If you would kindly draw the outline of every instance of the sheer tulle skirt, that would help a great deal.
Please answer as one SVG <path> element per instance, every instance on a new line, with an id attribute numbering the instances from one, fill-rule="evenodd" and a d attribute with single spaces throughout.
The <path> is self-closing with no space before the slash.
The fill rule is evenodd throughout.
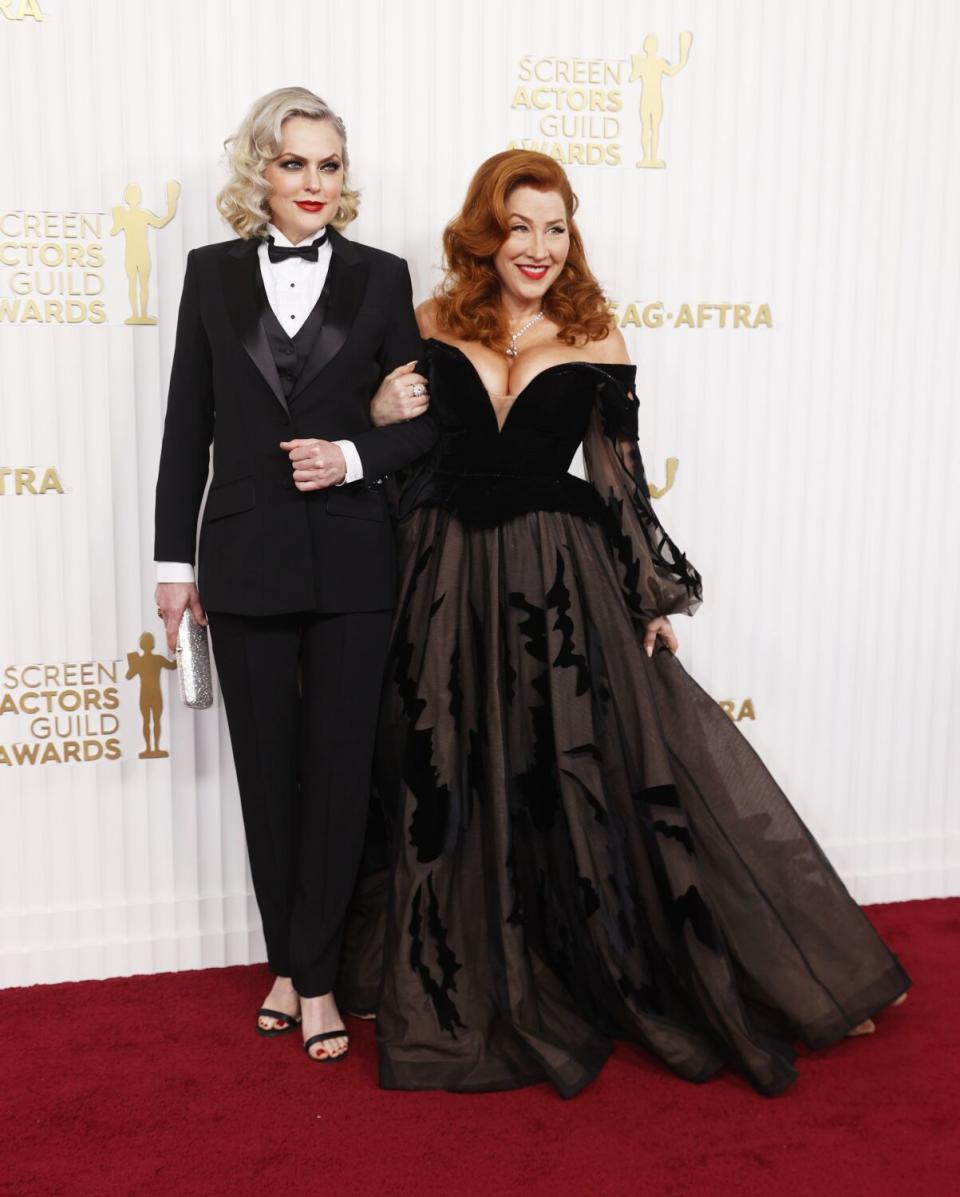
<path id="1" fill-rule="evenodd" d="M 731 1063 L 763 1094 L 777 1093 L 795 1079 L 793 1041 L 822 1048 L 906 990 L 910 980 L 847 891 L 805 826 L 743 736 L 666 649 L 644 654 L 641 622 L 629 610 L 607 538 L 597 523 L 562 513 L 531 512 L 486 530 L 466 527 L 440 508 L 424 508 L 399 525 L 401 560 L 406 563 L 385 689 L 373 814 L 387 823 L 389 868 L 364 878 L 347 940 L 340 999 L 352 1010 L 377 1004 L 382 1085 L 401 1088 L 498 1089 L 549 1079 L 564 1096 L 574 1094 L 599 1071 L 615 1037 L 638 1042 L 682 1077 L 699 1082 Z"/>

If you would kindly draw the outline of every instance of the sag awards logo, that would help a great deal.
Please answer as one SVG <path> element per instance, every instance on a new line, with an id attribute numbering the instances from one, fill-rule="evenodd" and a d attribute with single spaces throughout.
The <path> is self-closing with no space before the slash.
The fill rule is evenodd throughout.
<path id="1" fill-rule="evenodd" d="M 31 19 L 37 22 L 43 22 L 45 19 L 40 6 L 39 0 L 0 0 L 0 14 L 8 21 L 20 21 Z"/>
<path id="2" fill-rule="evenodd" d="M 127 653 L 128 668 L 125 677 L 129 680 L 135 678 L 139 680 L 139 707 L 142 719 L 143 750 L 139 753 L 140 759 L 168 758 L 169 753 L 160 748 L 160 737 L 163 707 L 163 697 L 160 679 L 163 671 L 176 669 L 176 662 L 154 652 L 155 638 L 150 632 L 144 632 L 139 641 L 140 652 Z"/>
<path id="3" fill-rule="evenodd" d="M 756 717 L 753 700 L 749 697 L 743 699 L 738 702 L 730 699 L 719 700 L 718 704 L 732 722 L 738 723 L 744 719 L 755 721 Z"/>
<path id="4" fill-rule="evenodd" d="M 524 133 L 509 142 L 508 147 L 544 152 L 565 165 L 622 165 L 632 152 L 640 154 L 635 166 L 644 169 L 664 169 L 667 163 L 659 153 L 664 110 L 664 80 L 677 75 L 687 66 L 693 34 L 682 31 L 675 63 L 659 55 L 657 35 L 649 34 L 643 40 L 642 51 L 626 59 L 540 58 L 525 55 L 519 62 L 510 109 L 524 116 Z M 531 117 L 535 121 L 537 136 L 529 136 Z"/>
<path id="5" fill-rule="evenodd" d="M 114 207 L 111 235 L 123 234 L 125 239 L 124 266 L 127 278 L 130 313 L 124 323 L 136 325 L 156 325 L 156 319 L 148 315 L 148 287 L 150 272 L 150 259 L 148 241 L 148 229 L 152 227 L 158 229 L 165 227 L 174 218 L 180 193 L 180 184 L 172 179 L 167 184 L 167 211 L 163 217 L 141 207 L 141 188 L 135 184 L 130 184 L 124 194 L 124 204 Z"/>
<path id="6" fill-rule="evenodd" d="M 623 304 L 616 299 L 609 303 L 610 310 L 621 329 L 633 327 L 656 329 L 664 326 L 676 329 L 752 329 L 773 327 L 772 313 L 769 303 L 754 304 L 725 302 L 707 303 L 681 303 L 669 306 L 662 301 L 647 302 L 636 300 Z"/>
<path id="7" fill-rule="evenodd" d="M 58 471 L 53 467 L 47 467 L 41 470 L 31 467 L 12 467 L 0 466 L 0 496 L 42 495 L 53 493 L 61 495 L 65 493 Z"/>
<path id="8" fill-rule="evenodd" d="M 127 312 L 121 323 L 132 325 L 155 325 L 156 317 L 149 314 L 149 286 L 151 271 L 149 229 L 162 229 L 175 217 L 181 185 L 173 179 L 166 184 L 166 211 L 162 216 L 141 205 L 141 188 L 132 182 L 112 212 L 44 212 L 8 211 L 0 213 L 0 324 L 98 324 L 119 323 L 115 313 Z"/>
<path id="9" fill-rule="evenodd" d="M 665 483 L 663 487 L 658 487 L 647 479 L 647 486 L 651 499 L 660 499 L 672 489 L 676 479 L 677 472 L 679 465 L 679 460 L 675 457 L 669 457 L 665 459 Z"/>
<path id="10" fill-rule="evenodd" d="M 165 759 L 170 753 L 161 746 L 164 697 L 161 679 L 164 672 L 177 669 L 176 662 L 155 652 L 155 637 L 146 631 L 139 639 L 139 649 L 127 653 L 125 672 L 121 660 L 108 660 L 50 664 L 9 665 L 3 669 L 0 682 L 0 765 L 10 767 L 118 761 L 135 750 L 140 760 Z M 139 720 L 133 712 L 134 698 L 139 709 Z"/>

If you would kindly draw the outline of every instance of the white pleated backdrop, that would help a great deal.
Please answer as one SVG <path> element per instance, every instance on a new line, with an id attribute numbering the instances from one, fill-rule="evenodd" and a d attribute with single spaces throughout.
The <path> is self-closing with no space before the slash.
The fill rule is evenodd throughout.
<path id="1" fill-rule="evenodd" d="M 572 142 L 599 145 L 608 163 L 570 166 L 590 261 L 617 309 L 639 368 L 643 449 L 651 482 L 664 486 L 669 457 L 679 462 L 674 485 L 657 503 L 665 524 L 705 576 L 705 605 L 693 621 L 678 620 L 684 663 L 729 708 L 862 902 L 960 893 L 960 831 L 957 666 L 960 248 L 960 7 L 951 0 L 703 0 L 408 1 L 228 0 L 13 0 L 0 26 L 0 986 L 262 960 L 262 941 L 248 877 L 236 787 L 222 709 L 194 715 L 178 705 L 175 674 L 164 673 L 163 759 L 142 759 L 137 681 L 124 675 L 143 631 L 160 632 L 152 599 L 152 496 L 184 259 L 189 248 L 228 236 L 212 203 L 222 177 L 221 145 L 254 97 L 283 84 L 307 84 L 345 116 L 364 211 L 349 235 L 408 257 L 418 300 L 438 279 L 439 235 L 481 159 L 523 139 L 570 159 Z M 128 326 L 122 235 L 111 235 L 112 210 L 135 181 L 145 207 L 163 217 L 169 179 L 183 186 L 175 218 L 149 233 L 152 326 Z M 662 81 L 661 169 L 640 168 L 639 83 L 630 81 L 630 60 L 652 33 L 665 60 L 677 64 L 682 31 L 694 34 L 687 65 Z M 42 302 L 54 288 L 100 290 L 103 321 L 60 322 Z M 68 245 L 101 246 L 102 267 L 47 270 Z M 715 305 L 748 304 L 748 328 Z M 99 760 L 63 760 L 68 740 Z"/>

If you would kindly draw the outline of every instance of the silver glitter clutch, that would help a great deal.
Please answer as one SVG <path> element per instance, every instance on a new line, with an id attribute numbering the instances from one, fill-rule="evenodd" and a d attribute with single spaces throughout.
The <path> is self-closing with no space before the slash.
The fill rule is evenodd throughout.
<path id="1" fill-rule="evenodd" d="M 213 703 L 213 691 L 210 658 L 206 628 L 196 623 L 188 606 L 184 612 L 178 630 L 176 651 L 181 699 L 187 707 L 198 710 L 209 709 Z"/>

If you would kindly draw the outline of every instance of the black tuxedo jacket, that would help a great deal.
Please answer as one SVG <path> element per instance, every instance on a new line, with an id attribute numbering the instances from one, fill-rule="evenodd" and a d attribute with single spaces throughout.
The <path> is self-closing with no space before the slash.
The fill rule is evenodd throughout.
<path id="1" fill-rule="evenodd" d="M 258 240 L 236 240 L 195 249 L 189 253 L 179 315 L 156 494 L 155 560 L 194 562 L 198 513 L 209 473 L 209 446 L 213 441 L 213 472 L 199 537 L 198 586 L 206 609 L 245 615 L 374 610 L 392 608 L 395 600 L 395 551 L 388 506 L 378 480 L 420 457 L 436 440 L 436 426 L 430 415 L 381 429 L 370 426 L 369 403 L 385 373 L 420 356 L 420 340 L 412 306 L 409 271 L 401 258 L 349 241 L 329 228 L 332 250 L 325 322 L 289 400 L 285 396 L 262 322 L 255 290 Z M 353 440 L 364 467 L 363 482 L 304 494 L 293 486 L 291 462 L 278 443 L 298 437 Z"/>

